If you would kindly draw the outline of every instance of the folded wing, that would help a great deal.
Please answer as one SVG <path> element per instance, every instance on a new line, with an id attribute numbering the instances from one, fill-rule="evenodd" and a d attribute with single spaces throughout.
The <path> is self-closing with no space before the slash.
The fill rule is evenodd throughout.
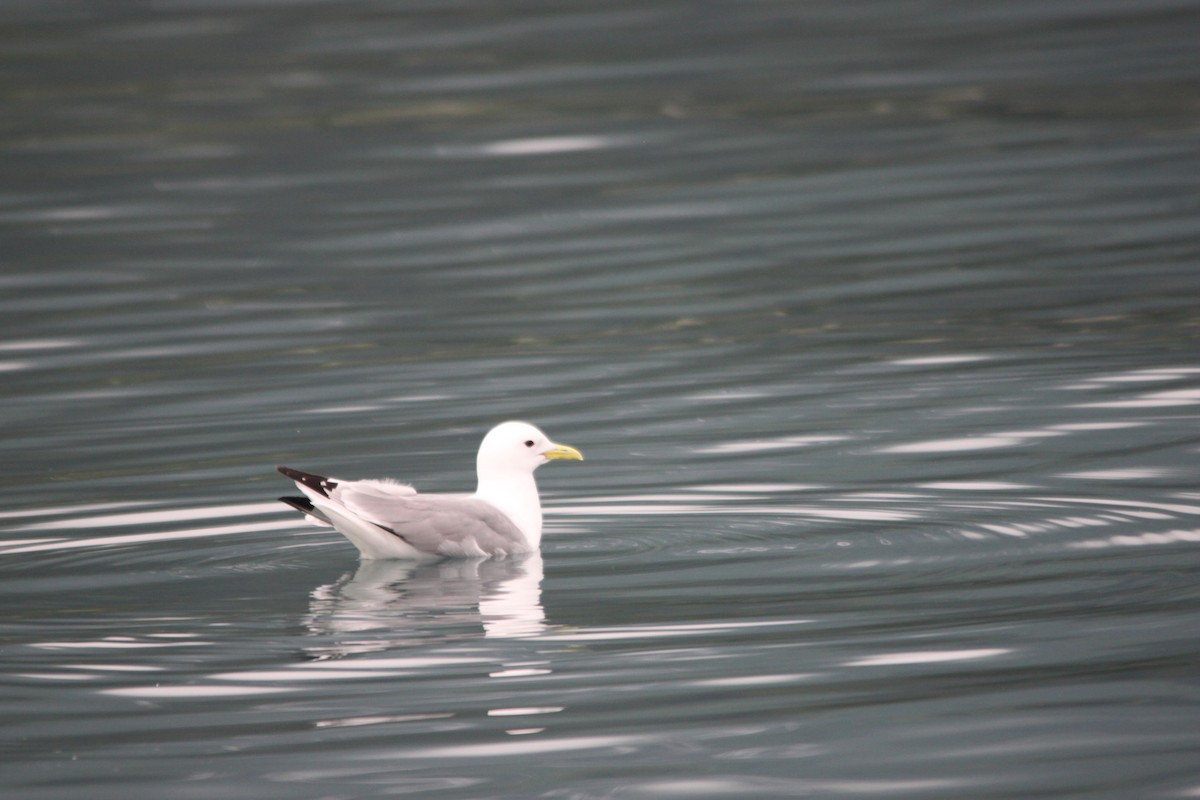
<path id="1" fill-rule="evenodd" d="M 293 479 L 312 505 L 311 516 L 327 520 L 356 545 L 366 558 L 418 558 L 435 556 L 476 557 L 521 553 L 531 549 L 525 536 L 505 515 L 492 505 L 471 495 L 418 494 L 411 486 L 384 480 L 343 481 L 282 468 L 281 472 Z"/>

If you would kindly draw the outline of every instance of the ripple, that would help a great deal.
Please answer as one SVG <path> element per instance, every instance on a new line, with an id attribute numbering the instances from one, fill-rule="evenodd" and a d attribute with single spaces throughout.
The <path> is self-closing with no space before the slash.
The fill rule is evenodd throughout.
<path id="1" fill-rule="evenodd" d="M 754 505 L 687 503 L 660 503 L 650 502 L 626 503 L 616 502 L 610 503 L 601 501 L 595 505 L 560 505 L 553 508 L 553 515 L 598 517 L 613 516 L 654 516 L 663 515 L 696 516 L 726 515 L 733 516 L 747 516 L 774 515 L 808 517 L 818 519 L 873 521 L 899 521 L 913 519 L 920 515 L 914 510 L 905 510 L 893 508 L 836 507 L 836 500 L 825 506 L 817 505 L 795 506 L 774 504 Z"/>
<path id="2" fill-rule="evenodd" d="M 845 662 L 844 666 L 889 666 L 967 661 L 1000 656 L 1013 651 L 1002 648 L 981 648 L 966 650 L 923 651 L 887 653 L 864 657 Z"/>
<path id="3" fill-rule="evenodd" d="M 81 346 L 84 341 L 80 339 L 58 338 L 43 338 L 45 339 L 11 340 L 0 342 L 0 353 L 15 352 L 24 352 L 67 349 Z"/>
<path id="4" fill-rule="evenodd" d="M 1200 389 L 1178 389 L 1146 393 L 1138 397 L 1129 399 L 1077 404 L 1075 408 L 1155 408 L 1188 406 L 1200 404 Z"/>
<path id="5" fill-rule="evenodd" d="M 213 674 L 208 677 L 214 680 L 248 682 L 336 681 L 372 678 L 397 677 L 408 674 L 400 670 L 380 670 L 358 669 L 350 665 L 342 669 L 319 672 L 304 672 L 292 669 L 243 671 Z"/>
<path id="6" fill-rule="evenodd" d="M 139 545 L 228 537 L 295 529 L 295 520 L 287 519 L 280 504 L 263 502 L 199 506 L 182 505 L 168 506 L 147 502 L 92 504 L 29 509 L 0 515 L 15 526 L 6 530 L 0 542 L 0 554 L 82 553 L 89 557 Z M 229 524 L 195 526 L 194 522 L 240 520 Z M 94 532 L 112 528 L 125 529 L 129 532 L 90 535 Z M 284 518 L 276 520 L 241 521 L 275 514 Z M 13 536 L 24 533 L 60 533 L 65 535 L 43 536 Z M 179 553 L 191 563 L 197 563 L 195 556 Z M 246 568 L 244 552 L 239 558 L 242 568 Z M 290 541 L 285 547 L 303 546 Z"/>
<path id="7" fill-rule="evenodd" d="M 163 671 L 163 667 L 147 665 L 133 664 L 112 664 L 101 663 L 97 664 L 68 664 L 58 665 L 62 668 L 71 669 L 90 670 L 100 672 L 119 672 L 123 673 L 134 672 L 152 672 Z"/>
<path id="8" fill-rule="evenodd" d="M 103 510 L 124 509 L 153 505 L 153 502 L 121 502 L 55 506 L 42 508 L 33 508 L 14 511 L 0 511 L 0 519 L 19 519 L 35 517 L 53 516 Z"/>
<path id="9" fill-rule="evenodd" d="M 994 360 L 994 356 L 983 354 L 947 354 L 934 356 L 905 358 L 893 360 L 888 363 L 897 366 L 942 366 Z"/>
<path id="10" fill-rule="evenodd" d="M 728 442 L 694 449 L 693 452 L 700 454 L 741 453 L 806 447 L 814 445 L 848 440 L 851 437 L 839 435 L 805 435 L 736 441 Z"/>
<path id="11" fill-rule="evenodd" d="M 13 546 L 0 545 L 0 554 L 13 554 L 94 549 L 215 537 L 266 531 L 292 529 L 296 527 L 294 520 L 231 525 L 163 532 L 159 531 L 147 533 L 119 535 L 66 540 L 60 539 L 44 539 L 31 544 L 26 543 Z"/>
<path id="12" fill-rule="evenodd" d="M 190 522 L 195 520 L 279 513 L 280 507 L 279 503 L 250 503 L 248 504 L 173 508 L 160 510 L 70 518 L 51 522 L 36 523 L 24 526 L 22 530 L 51 530 L 111 527 L 169 522 Z"/>
<path id="13" fill-rule="evenodd" d="M 443 156 L 467 157 L 476 156 L 529 156 L 585 152 L 606 149 L 631 143 L 630 137 L 616 137 L 596 135 L 574 135 L 524 138 L 495 141 L 476 146 L 454 146 L 444 145 L 437 148 L 438 155 Z"/>
<path id="14" fill-rule="evenodd" d="M 1117 547 L 1133 547 L 1167 545 L 1182 543 L 1200 543 L 1200 529 L 1193 529 L 1137 534 L 1116 535 L 1105 539 L 1095 539 L 1071 543 L 1067 546 L 1078 549 L 1101 549 Z"/>
<path id="15" fill-rule="evenodd" d="M 537 677 L 551 674 L 553 670 L 543 667 L 515 667 L 488 672 L 489 678 L 505 679 L 520 678 Z"/>
<path id="16" fill-rule="evenodd" d="M 1158 468 L 1125 468 L 1121 469 L 1093 470 L 1076 472 L 1060 473 L 1057 477 L 1080 480 L 1129 481 L 1160 478 L 1175 474 L 1174 470 Z"/>
<path id="17" fill-rule="evenodd" d="M 1033 488 L 1031 485 L 1004 481 L 984 481 L 958 480 L 956 481 L 939 481 L 919 484 L 920 488 L 957 492 L 962 491 L 984 491 L 988 492 L 1025 490 Z"/>
<path id="18" fill-rule="evenodd" d="M 816 676 L 811 673 L 790 673 L 788 674 L 776 674 L 741 676 L 694 681 L 693 685 L 705 687 L 722 688 L 744 688 L 748 687 L 784 685 L 809 680 Z"/>
<path id="19" fill-rule="evenodd" d="M 1158 367 L 1132 370 L 1110 375 L 1103 375 L 1089 378 L 1080 383 L 1065 388 L 1080 390 L 1089 390 L 1100 389 L 1110 385 L 1117 385 L 1133 383 L 1166 382 L 1185 379 L 1200 374 L 1200 368 L 1186 366 Z"/>
<path id="20" fill-rule="evenodd" d="M 29 679 L 53 681 L 87 681 L 96 679 L 99 676 L 84 674 L 56 673 L 15 673 L 16 677 L 21 677 Z"/>
<path id="21" fill-rule="evenodd" d="M 1037 487 L 1011 481 L 933 481 L 920 486 L 925 492 L 876 492 L 828 493 L 804 503 L 789 502 L 792 485 L 763 486 L 777 491 L 753 492 L 755 484 L 702 484 L 692 493 L 654 493 L 590 498 L 588 503 L 558 505 L 548 512 L 553 517 L 579 519 L 578 526 L 552 528 L 547 546 L 557 553 L 578 553 L 589 561 L 624 561 L 646 554 L 672 552 L 676 570 L 682 558 L 698 564 L 706 559 L 757 560 L 835 545 L 848 548 L 904 548 L 852 559 L 859 569 L 936 556 L 928 552 L 918 556 L 916 548 L 943 546 L 953 539 L 973 541 L 1039 539 L 1056 548 L 1090 538 L 1097 530 L 1106 529 L 1105 538 L 1154 535 L 1162 523 L 1200 515 L 1200 507 L 1182 500 L 1156 501 L 1029 493 Z M 1150 477 L 1161 473 L 1138 470 L 1112 474 L 1110 482 Z M 639 525 L 613 527 L 604 520 L 638 519 Z"/>
<path id="22" fill-rule="evenodd" d="M 676 624 L 658 625 L 597 627 L 580 631 L 558 631 L 538 638 L 549 641 L 629 641 L 643 639 L 673 638 L 699 636 L 709 636 L 715 633 L 727 633 L 752 629 L 787 627 L 809 624 L 813 621 L 808 619 L 782 620 Z"/>
<path id="23" fill-rule="evenodd" d="M 357 727 L 385 724 L 405 723 L 447 719 L 451 718 L 455 715 L 448 713 L 425 713 L 423 714 L 400 714 L 354 717 L 324 720 L 319 720 L 312 725 L 316 728 L 334 728 Z"/>
<path id="24" fill-rule="evenodd" d="M 883 453 L 939 453 L 966 452 L 1020 446 L 1032 440 L 1060 435 L 1058 431 L 1027 431 L 992 434 L 983 434 L 960 437 L 932 440 L 882 447 L 877 451 Z"/>
<path id="25" fill-rule="evenodd" d="M 1164 367 L 1134 370 L 1109 376 L 1093 377 L 1091 381 L 1103 384 L 1110 383 L 1155 382 L 1172 381 L 1195 375 L 1200 374 L 1200 367 Z"/>
<path id="26" fill-rule="evenodd" d="M 1148 421 L 1104 421 L 1081 423 L 1067 423 L 1050 426 L 1050 430 L 1073 432 L 1103 431 L 1142 427 L 1150 424 Z"/>
<path id="27" fill-rule="evenodd" d="M 584 736 L 576 737 L 524 739 L 508 742 L 440 746 L 402 750 L 379 757 L 412 759 L 433 758 L 485 758 L 510 757 L 602 749 L 626 751 L 635 746 L 652 740 L 651 736 L 641 735 L 621 736 Z"/>
<path id="28" fill-rule="evenodd" d="M 720 492 L 726 494 L 735 494 L 748 493 L 755 494 L 762 493 L 767 494 L 810 491 L 822 488 L 820 484 L 794 483 L 743 483 L 739 484 L 706 484 L 690 487 L 689 491 L 710 492 Z"/>
<path id="29" fill-rule="evenodd" d="M 1038 536 L 1055 535 L 1054 543 L 1066 547 L 1078 547 L 1093 530 L 1104 528 L 1118 528 L 1102 541 L 1140 541 L 1153 542 L 1164 533 L 1144 530 L 1148 526 L 1200 515 L 1200 506 L 1182 503 L 1060 496 L 1032 496 L 1023 499 L 1007 501 L 982 501 L 972 504 L 981 513 L 994 513 L 998 518 L 990 521 L 976 520 L 970 525 L 956 528 L 959 534 L 970 539 L 983 539 L 997 536 L 1024 539 Z M 1063 533 L 1072 533 L 1072 539 L 1063 539 Z M 949 503 L 943 513 L 948 513 L 954 506 Z"/>
<path id="30" fill-rule="evenodd" d="M 207 641 L 182 641 L 164 642 L 160 641 L 150 642 L 125 636 L 111 636 L 100 640 L 82 641 L 58 641 L 38 642 L 30 643 L 30 647 L 48 650 L 136 650 L 206 646 L 213 644 Z"/>
<path id="31" fill-rule="evenodd" d="M 520 707 L 489 709 L 486 715 L 496 717 L 523 716 L 559 713 L 566 709 L 562 706 L 541 706 L 539 707 Z"/>
<path id="32" fill-rule="evenodd" d="M 290 687 L 200 685 L 157 686 L 127 687 L 101 690 L 99 694 L 140 699 L 159 699 L 204 700 L 217 698 L 254 696 L 292 692 L 298 690 Z"/>

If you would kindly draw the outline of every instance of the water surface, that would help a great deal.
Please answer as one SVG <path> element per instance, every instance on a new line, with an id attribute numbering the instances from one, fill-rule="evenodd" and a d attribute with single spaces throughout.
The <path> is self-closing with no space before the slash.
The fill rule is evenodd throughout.
<path id="1" fill-rule="evenodd" d="M 8 5 L 0 14 L 1 417 L 0 604 L 0 781 L 17 798 L 331 798 L 991 797 L 1179 798 L 1197 796 L 1200 492 L 1196 486 L 1200 392 L 1196 3 L 920 2 L 603 5 L 179 2 L 142 7 L 63 2 Z M 359 564 L 352 546 L 273 501 L 288 490 L 276 462 L 348 477 L 398 476 L 432 492 L 470 488 L 474 449 L 489 425 L 512 416 L 532 420 L 588 457 L 538 472 L 548 519 L 542 554 L 518 560 Z"/>

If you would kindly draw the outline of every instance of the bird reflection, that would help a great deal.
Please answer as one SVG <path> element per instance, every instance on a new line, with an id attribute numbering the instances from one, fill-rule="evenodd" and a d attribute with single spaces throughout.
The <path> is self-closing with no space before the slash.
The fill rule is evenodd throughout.
<path id="1" fill-rule="evenodd" d="M 538 635 L 548 630 L 540 598 L 543 566 L 540 554 L 485 560 L 455 560 L 424 564 L 390 560 L 363 560 L 355 572 L 313 590 L 305 624 L 311 634 L 324 640 L 306 649 L 311 658 L 326 659 L 379 651 L 410 644 L 478 638 L 480 627 L 487 638 L 518 638 Z"/>

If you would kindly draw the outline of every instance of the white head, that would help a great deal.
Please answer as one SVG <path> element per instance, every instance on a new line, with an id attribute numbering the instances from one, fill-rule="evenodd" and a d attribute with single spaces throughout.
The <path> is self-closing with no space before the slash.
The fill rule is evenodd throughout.
<path id="1" fill-rule="evenodd" d="M 536 549 L 540 542 L 542 527 L 542 512 L 533 473 L 537 467 L 550 460 L 561 459 L 582 460 L 583 456 L 574 448 L 553 442 L 535 426 L 523 422 L 509 421 L 496 426 L 482 439 L 477 458 L 478 487 L 475 496 L 488 502 L 500 509 L 523 532 L 532 548 Z"/>
<path id="2" fill-rule="evenodd" d="M 554 443 L 538 428 L 527 423 L 516 421 L 507 421 L 491 429 L 481 443 L 477 457 L 477 470 L 481 483 L 490 478 L 506 478 L 518 475 L 530 475 L 540 465 L 554 459 L 583 460 L 582 456 L 578 450 L 569 446 Z"/>

